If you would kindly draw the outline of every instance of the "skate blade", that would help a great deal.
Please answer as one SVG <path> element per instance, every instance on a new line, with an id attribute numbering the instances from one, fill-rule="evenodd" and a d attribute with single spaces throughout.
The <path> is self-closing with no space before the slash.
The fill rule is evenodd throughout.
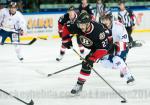
<path id="1" fill-rule="evenodd" d="M 56 61 L 60 62 L 62 59 L 56 58 Z"/>
<path id="2" fill-rule="evenodd" d="M 126 85 L 130 86 L 134 86 L 135 84 L 135 82 L 131 82 Z"/>
<path id="3" fill-rule="evenodd" d="M 70 97 L 76 97 L 80 96 L 80 93 L 78 93 L 74 94 L 70 93 Z"/>

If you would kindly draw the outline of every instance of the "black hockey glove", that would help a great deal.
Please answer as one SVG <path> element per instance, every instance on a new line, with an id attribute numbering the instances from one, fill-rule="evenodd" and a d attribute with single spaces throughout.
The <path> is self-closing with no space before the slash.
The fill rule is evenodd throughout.
<path id="1" fill-rule="evenodd" d="M 82 69 L 90 70 L 92 68 L 90 67 L 94 67 L 93 66 L 94 61 L 88 59 L 88 60 L 82 62 Z"/>
<path id="2" fill-rule="evenodd" d="M 108 52 L 111 56 L 112 55 L 117 51 L 117 45 L 115 44 L 111 44 L 108 50 Z"/>
<path id="3" fill-rule="evenodd" d="M 66 49 L 72 49 L 70 48 L 74 45 L 72 45 L 72 41 L 67 41 L 69 42 L 64 42 L 62 43 L 64 47 L 68 48 Z"/>
<path id="4" fill-rule="evenodd" d="M 59 34 L 60 39 L 62 36 L 62 32 L 58 32 Z"/>

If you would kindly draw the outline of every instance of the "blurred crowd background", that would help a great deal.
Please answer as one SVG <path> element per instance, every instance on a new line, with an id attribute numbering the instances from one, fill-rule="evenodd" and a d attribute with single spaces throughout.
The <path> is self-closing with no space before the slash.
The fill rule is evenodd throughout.
<path id="1" fill-rule="evenodd" d="M 46 4 L 47 6 L 49 3 L 49 7 L 50 5 L 52 9 L 55 8 L 57 8 L 57 5 L 60 5 L 60 3 L 62 8 L 64 5 L 64 8 L 66 4 L 77 4 L 81 3 L 81 0 L 0 0 L 0 8 L 6 7 L 10 1 L 13 1 L 18 2 L 19 8 L 20 11 L 23 12 L 38 12 L 42 9 L 40 8 L 44 9 L 42 8 L 47 8 Z M 138 2 L 150 2 L 150 0 L 124 0 L 127 2 L 131 2 L 129 3 L 135 2 L 133 3 Z M 120 1 L 118 0 L 103 0 L 104 3 L 117 3 Z M 97 0 L 88 0 L 89 3 L 96 3 Z M 55 5 L 55 7 L 53 6 L 51 5 Z"/>

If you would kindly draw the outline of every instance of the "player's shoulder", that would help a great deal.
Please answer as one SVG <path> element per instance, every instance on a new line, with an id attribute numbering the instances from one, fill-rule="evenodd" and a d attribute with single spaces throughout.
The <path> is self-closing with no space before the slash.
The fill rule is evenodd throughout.
<path id="1" fill-rule="evenodd" d="M 23 15 L 20 11 L 16 11 L 16 15 L 20 17 L 24 16 Z"/>
<path id="2" fill-rule="evenodd" d="M 90 9 L 93 9 L 93 7 L 89 4 L 86 6 Z"/>
<path id="3" fill-rule="evenodd" d="M 66 13 L 62 15 L 61 14 L 60 19 L 64 19 L 69 18 L 69 14 L 67 13 Z"/>
<path id="4" fill-rule="evenodd" d="M 134 12 L 129 8 L 126 8 L 126 11 L 130 13 Z"/>
<path id="5" fill-rule="evenodd" d="M 103 24 L 101 23 L 97 23 L 99 22 L 92 21 L 92 23 L 94 26 L 94 28 L 99 28 L 104 29 L 105 28 Z"/>
<path id="6" fill-rule="evenodd" d="M 113 28 L 118 29 L 124 29 L 125 27 L 121 22 L 117 21 L 113 21 Z"/>
<path id="7" fill-rule="evenodd" d="M 116 20 L 112 22 L 114 23 L 113 24 L 118 26 L 122 26 L 120 27 L 124 26 L 122 23 Z"/>
<path id="8" fill-rule="evenodd" d="M 9 12 L 8 8 L 4 8 L 0 10 L 0 12 Z"/>
<path id="9" fill-rule="evenodd" d="M 124 30 L 125 26 L 121 23 L 118 21 L 113 21 L 113 30 L 120 30 L 120 31 L 123 30 Z M 117 31 L 117 32 L 118 32 L 118 31 Z"/>
<path id="10" fill-rule="evenodd" d="M 80 4 L 78 8 L 81 9 L 82 8 L 82 4 Z"/>
<path id="11" fill-rule="evenodd" d="M 68 18 L 69 17 L 69 13 L 65 13 L 64 16 L 64 18 Z"/>
<path id="12" fill-rule="evenodd" d="M 104 25 L 101 23 L 97 23 L 99 22 L 92 21 L 93 27 L 93 31 L 95 31 L 97 33 L 101 33 L 105 31 L 106 30 Z"/>

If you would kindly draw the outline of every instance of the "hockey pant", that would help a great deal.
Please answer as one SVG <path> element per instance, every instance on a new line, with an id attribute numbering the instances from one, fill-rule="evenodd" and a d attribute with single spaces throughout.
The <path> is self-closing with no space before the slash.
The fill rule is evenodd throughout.
<path id="1" fill-rule="evenodd" d="M 130 76 L 131 78 L 131 74 L 129 70 L 129 69 L 126 64 L 123 60 L 123 59 L 118 56 L 110 56 L 108 55 L 106 56 L 100 61 L 102 65 L 106 68 L 115 69 L 120 70 L 120 71 L 125 77 L 127 80 Z"/>
<path id="2" fill-rule="evenodd" d="M 98 49 L 100 50 L 92 51 L 85 57 L 85 60 L 87 60 L 82 62 L 82 67 L 79 75 L 78 78 L 77 84 L 84 84 L 84 83 L 89 76 L 90 76 L 91 72 L 91 66 L 92 68 L 95 61 L 96 63 L 96 60 L 101 58 L 106 55 L 107 55 L 108 51 L 107 53 L 107 50 L 103 49 Z"/>
<path id="3" fill-rule="evenodd" d="M 0 44 L 3 45 L 8 37 L 9 37 L 12 43 L 19 43 L 20 41 L 19 35 L 16 33 L 12 32 L 8 32 L 2 29 L 0 29 Z M 20 58 L 22 57 L 21 53 L 21 49 L 19 45 L 14 45 L 16 54 L 17 54 L 17 57 Z"/>

